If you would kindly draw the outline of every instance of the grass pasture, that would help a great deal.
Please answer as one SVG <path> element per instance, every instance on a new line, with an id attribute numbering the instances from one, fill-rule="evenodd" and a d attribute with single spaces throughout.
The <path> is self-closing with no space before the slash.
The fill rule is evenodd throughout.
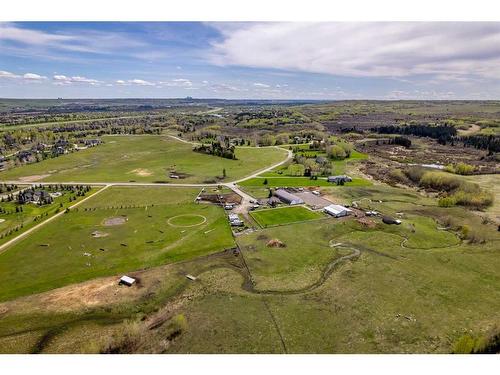
<path id="1" fill-rule="evenodd" d="M 97 182 L 161 182 L 184 183 L 198 183 L 236 180 L 284 159 L 287 151 L 276 148 L 249 148 L 245 147 L 236 149 L 237 161 L 214 156 L 193 152 L 190 144 L 184 143 L 165 136 L 147 136 L 107 136 L 101 137 L 104 143 L 100 146 L 75 152 L 55 158 L 14 168 L 0 173 L 0 180 L 21 180 L 66 182 L 70 181 Z M 181 179 L 170 179 L 171 170 L 185 177 Z M 226 172 L 226 177 L 222 178 L 224 168 Z"/>
<path id="2" fill-rule="evenodd" d="M 68 207 L 97 192 L 100 188 L 93 187 L 85 196 L 77 196 L 75 192 L 62 191 L 62 196 L 54 198 L 53 203 L 40 206 L 36 204 L 30 203 L 21 205 L 16 202 L 0 202 L 0 207 L 4 210 L 0 215 L 0 245 L 8 241 L 27 230 L 57 213 L 64 210 Z M 16 208 L 22 207 L 22 211 L 16 213 Z M 70 202 L 70 198 L 76 200 Z"/>
<path id="3" fill-rule="evenodd" d="M 310 210 L 302 206 L 295 206 L 293 207 L 284 207 L 252 211 L 250 214 L 255 221 L 262 227 L 266 227 L 293 223 L 323 218 L 326 217 L 322 213 Z"/>
<path id="4" fill-rule="evenodd" d="M 124 273 L 216 252 L 233 246 L 233 239 L 223 210 L 215 206 L 192 203 L 198 189 L 153 187 L 149 188 L 124 188 L 111 188 L 35 232 L 12 246 L 0 255 L 0 301 L 20 296 L 35 293 L 102 276 Z M 110 218 L 124 218 L 119 225 L 106 225 Z"/>
<path id="5" fill-rule="evenodd" d="M 317 180 L 313 180 L 308 177 L 264 177 L 259 176 L 238 183 L 244 188 L 249 186 L 256 187 L 308 187 L 313 186 L 322 187 L 338 187 L 336 185 L 329 182 L 324 178 L 318 178 Z M 354 187 L 363 186 L 370 186 L 371 182 L 361 178 L 354 177 L 352 182 L 348 182 L 343 186 L 338 186 L 339 188 L 350 186 Z M 267 184 L 265 184 L 265 180 L 267 180 Z"/>

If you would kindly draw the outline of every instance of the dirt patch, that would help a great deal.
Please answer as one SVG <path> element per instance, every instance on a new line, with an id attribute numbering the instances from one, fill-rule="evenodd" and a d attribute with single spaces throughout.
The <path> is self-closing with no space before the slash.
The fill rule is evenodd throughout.
<path id="1" fill-rule="evenodd" d="M 38 181 L 45 178 L 50 176 L 50 174 L 42 174 L 40 175 L 34 175 L 21 177 L 20 176 L 19 181 L 26 182 L 31 182 Z"/>
<path id="2" fill-rule="evenodd" d="M 143 177 L 147 177 L 152 175 L 153 174 L 150 170 L 146 169 L 138 168 L 139 169 L 135 169 L 127 173 L 132 173 L 138 176 Z"/>
<path id="3" fill-rule="evenodd" d="M 110 234 L 108 233 L 99 231 L 95 231 L 91 233 L 91 234 L 93 238 L 99 238 L 106 237 Z"/>
<path id="4" fill-rule="evenodd" d="M 269 237 L 267 235 L 263 234 L 259 234 L 257 237 L 257 240 L 269 240 Z"/>
<path id="5" fill-rule="evenodd" d="M 125 224 L 128 220 L 128 218 L 124 216 L 120 216 L 118 217 L 111 217 L 104 220 L 103 223 L 104 226 L 114 226 L 121 225 Z"/>
<path id="6" fill-rule="evenodd" d="M 356 220 L 356 221 L 365 227 L 369 228 L 373 228 L 376 227 L 376 223 L 374 221 L 369 219 L 365 217 L 363 217 Z"/>
<path id="7" fill-rule="evenodd" d="M 267 247 L 276 248 L 285 248 L 286 246 L 287 245 L 278 239 L 271 239 L 266 245 Z"/>

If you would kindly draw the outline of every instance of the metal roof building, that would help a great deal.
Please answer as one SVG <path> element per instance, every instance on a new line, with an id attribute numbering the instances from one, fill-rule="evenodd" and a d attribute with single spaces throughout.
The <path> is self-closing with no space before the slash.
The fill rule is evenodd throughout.
<path id="1" fill-rule="evenodd" d="M 349 215 L 352 211 L 350 209 L 340 205 L 331 204 L 331 205 L 324 207 L 324 212 L 325 212 L 335 217 L 340 217 Z"/>
<path id="2" fill-rule="evenodd" d="M 295 195 L 290 193 L 283 189 L 279 189 L 274 192 L 274 195 L 280 199 L 282 201 L 291 205 L 302 204 L 305 202 L 302 199 Z"/>

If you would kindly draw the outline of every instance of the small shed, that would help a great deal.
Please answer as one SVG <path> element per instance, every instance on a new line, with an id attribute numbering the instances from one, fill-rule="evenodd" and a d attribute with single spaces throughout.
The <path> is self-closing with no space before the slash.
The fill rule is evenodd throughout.
<path id="1" fill-rule="evenodd" d="M 392 217 L 387 216 L 383 216 L 382 221 L 386 224 L 392 225 L 391 224 L 399 225 L 401 224 L 401 220 L 392 218 Z"/>
<path id="2" fill-rule="evenodd" d="M 133 278 L 125 275 L 120 278 L 119 283 L 121 285 L 132 286 L 136 281 L 137 280 Z"/>
<path id="3" fill-rule="evenodd" d="M 340 217 L 347 216 L 352 213 L 352 212 L 353 211 L 346 207 L 339 205 L 332 204 L 325 207 L 324 208 L 324 212 L 325 212 L 330 215 L 337 218 Z"/>

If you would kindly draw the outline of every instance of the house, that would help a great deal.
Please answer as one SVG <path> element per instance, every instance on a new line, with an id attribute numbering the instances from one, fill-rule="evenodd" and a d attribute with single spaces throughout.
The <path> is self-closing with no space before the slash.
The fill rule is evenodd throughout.
<path id="1" fill-rule="evenodd" d="M 335 183 L 340 184 L 338 183 L 352 182 L 352 178 L 346 175 L 340 175 L 336 176 L 329 176 L 327 179 L 328 182 Z"/>
<path id="2" fill-rule="evenodd" d="M 136 279 L 133 278 L 125 275 L 120 278 L 119 283 L 121 285 L 125 285 L 130 287 L 131 286 L 136 282 Z"/>
<path id="3" fill-rule="evenodd" d="M 16 155 L 20 162 L 27 162 L 31 160 L 32 158 L 32 152 L 27 150 L 22 150 L 17 153 L 17 155 Z"/>
<path id="4" fill-rule="evenodd" d="M 52 203 L 53 199 L 48 191 L 40 190 L 27 189 L 18 193 L 18 201 L 20 204 L 31 203 L 39 204 L 39 205 Z"/>
<path id="5" fill-rule="evenodd" d="M 332 204 L 325 207 L 323 208 L 324 212 L 332 216 L 337 218 L 340 217 L 347 216 L 352 213 L 352 210 L 346 207 L 339 205 Z"/>
<path id="6" fill-rule="evenodd" d="M 304 202 L 303 200 L 295 195 L 290 193 L 283 189 L 279 189 L 274 192 L 274 196 L 278 197 L 282 202 L 292 205 L 303 204 Z"/>
<path id="7" fill-rule="evenodd" d="M 58 139 L 55 143 L 52 148 L 52 153 L 55 155 L 60 155 L 68 153 L 70 148 L 74 147 L 70 144 L 70 142 L 64 139 Z"/>
<path id="8" fill-rule="evenodd" d="M 88 147 L 94 147 L 102 143 L 102 141 L 98 139 L 84 139 L 83 142 L 84 145 Z"/>

